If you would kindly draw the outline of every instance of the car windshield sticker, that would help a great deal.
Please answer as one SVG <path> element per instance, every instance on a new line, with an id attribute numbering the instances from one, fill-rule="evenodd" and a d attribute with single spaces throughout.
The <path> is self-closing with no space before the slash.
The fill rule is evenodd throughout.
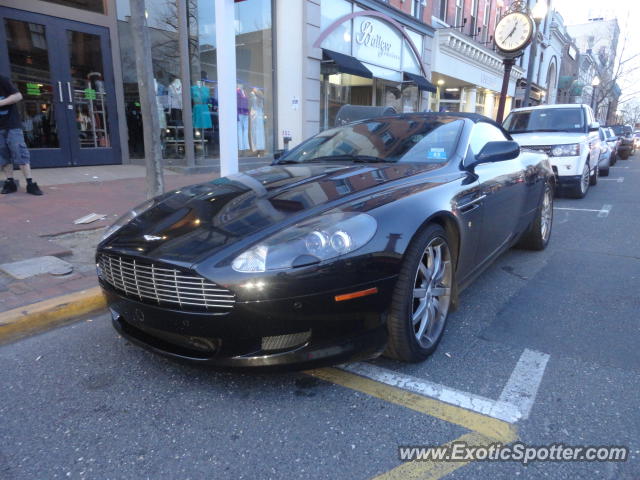
<path id="1" fill-rule="evenodd" d="M 431 160 L 446 160 L 447 158 L 446 153 L 444 148 L 432 147 L 431 147 L 428 152 L 427 154 L 427 158 Z"/>

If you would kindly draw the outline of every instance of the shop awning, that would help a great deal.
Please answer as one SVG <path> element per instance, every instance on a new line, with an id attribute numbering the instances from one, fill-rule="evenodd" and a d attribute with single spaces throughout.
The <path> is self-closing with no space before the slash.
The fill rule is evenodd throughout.
<path id="1" fill-rule="evenodd" d="M 323 59 L 326 61 L 333 61 L 340 72 L 358 76 L 368 78 L 373 78 L 372 72 L 365 67 L 360 61 L 353 57 L 333 51 L 325 49 L 323 49 Z"/>
<path id="2" fill-rule="evenodd" d="M 434 93 L 438 92 L 437 91 L 436 87 L 429 81 L 425 78 L 419 75 L 414 74 L 407 72 L 403 72 L 405 79 L 416 84 L 419 90 L 428 91 Z"/>

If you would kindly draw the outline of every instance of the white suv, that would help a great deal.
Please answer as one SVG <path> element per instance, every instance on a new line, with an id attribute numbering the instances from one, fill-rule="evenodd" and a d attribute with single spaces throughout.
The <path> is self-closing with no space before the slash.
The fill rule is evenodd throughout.
<path id="1" fill-rule="evenodd" d="M 504 122 L 504 127 L 522 147 L 546 153 L 553 168 L 560 191 L 576 198 L 584 198 L 590 185 L 597 184 L 599 172 L 598 164 L 600 155 L 599 146 L 599 123 L 595 121 L 592 110 L 588 105 L 578 104 L 558 104 L 513 109 Z"/>

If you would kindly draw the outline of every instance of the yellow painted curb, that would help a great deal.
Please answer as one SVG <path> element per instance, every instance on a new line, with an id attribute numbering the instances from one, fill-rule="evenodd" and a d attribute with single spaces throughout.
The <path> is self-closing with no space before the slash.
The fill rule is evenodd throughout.
<path id="1" fill-rule="evenodd" d="M 0 313 L 0 344 L 8 343 L 17 339 L 67 323 L 78 317 L 106 308 L 106 302 L 100 287 L 95 287 L 90 289 L 80 291 L 46 300 L 33 304 Z"/>

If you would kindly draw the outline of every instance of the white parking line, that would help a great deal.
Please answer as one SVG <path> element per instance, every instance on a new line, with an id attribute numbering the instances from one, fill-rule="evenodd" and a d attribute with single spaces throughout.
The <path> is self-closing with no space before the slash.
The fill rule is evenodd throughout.
<path id="1" fill-rule="evenodd" d="M 610 168 L 616 168 L 627 169 L 630 167 L 626 166 L 610 166 Z"/>
<path id="2" fill-rule="evenodd" d="M 615 181 L 619 183 L 625 182 L 624 181 L 624 177 L 614 178 L 604 178 L 600 177 L 599 180 L 606 181 Z"/>
<path id="3" fill-rule="evenodd" d="M 494 400 L 467 392 L 462 391 L 426 380 L 411 376 L 366 363 L 355 363 L 340 367 L 349 372 L 398 388 L 432 398 L 463 408 L 511 423 L 515 422 L 521 418 L 521 414 L 515 406 L 504 402 Z"/>
<path id="4" fill-rule="evenodd" d="M 508 382 L 500 396 L 499 401 L 515 406 L 521 414 L 523 419 L 528 418 L 533 405 L 549 359 L 549 355 L 536 351 L 525 349 L 510 377 Z"/>
<path id="5" fill-rule="evenodd" d="M 559 207 L 554 207 L 554 210 L 558 210 L 577 211 L 584 211 L 595 212 L 599 212 L 602 210 L 600 209 L 589 209 L 579 208 Z"/>
<path id="6" fill-rule="evenodd" d="M 494 418 L 511 423 L 528 418 L 532 407 L 550 355 L 525 349 L 501 394 L 499 399 L 495 400 L 468 392 L 463 391 L 423 379 L 407 375 L 368 363 L 356 363 L 340 366 L 341 369 L 384 384 L 431 398 Z"/>
<path id="7" fill-rule="evenodd" d="M 612 208 L 612 205 L 606 204 L 604 204 L 600 212 L 599 212 L 597 216 L 600 218 L 604 218 L 608 216 Z"/>
<path id="8" fill-rule="evenodd" d="M 554 210 L 577 211 L 593 212 L 598 213 L 598 217 L 601 218 L 607 217 L 610 212 L 612 208 L 612 205 L 606 204 L 600 209 L 590 209 L 582 208 L 560 207 L 554 207 Z"/>

